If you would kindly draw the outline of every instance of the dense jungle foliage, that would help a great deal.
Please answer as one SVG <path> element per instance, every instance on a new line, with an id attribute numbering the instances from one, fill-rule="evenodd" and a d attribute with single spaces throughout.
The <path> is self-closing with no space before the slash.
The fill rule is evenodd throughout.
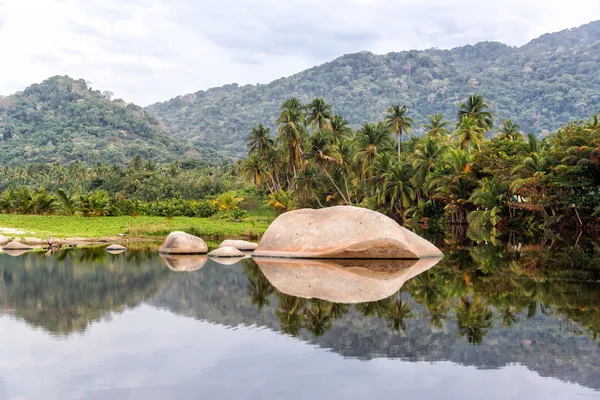
<path id="1" fill-rule="evenodd" d="M 227 163 L 217 166 L 196 160 L 192 160 L 162 165 L 158 165 L 151 159 L 145 160 L 137 154 L 125 168 L 100 162 L 91 168 L 78 161 L 65 166 L 58 164 L 36 164 L 23 167 L 0 166 L 0 213 L 48 215 L 118 216 L 127 215 L 209 217 L 221 210 L 237 219 L 244 214 L 240 207 L 242 199 L 254 196 L 253 189 L 239 195 L 233 191 L 241 191 L 243 185 L 237 174 L 235 166 Z"/>
<path id="2" fill-rule="evenodd" d="M 519 48 L 495 42 L 486 42 L 447 50 L 433 49 L 376 55 L 366 52 L 345 55 L 333 61 L 265 85 L 241 85 L 233 84 L 181 96 L 168 101 L 149 106 L 147 110 L 158 118 L 176 135 L 231 155 L 242 156 L 245 137 L 257 120 L 274 130 L 279 105 L 289 97 L 296 97 L 305 103 L 316 97 L 323 98 L 348 119 L 351 127 L 356 129 L 365 121 L 379 120 L 388 104 L 405 104 L 411 109 L 417 132 L 427 120 L 427 116 L 441 113 L 451 116 L 459 102 L 475 91 L 482 94 L 488 100 L 491 109 L 500 120 L 511 118 L 526 132 L 541 137 L 548 131 L 553 131 L 569 121 L 586 118 L 600 110 L 600 95 L 596 89 L 600 86 L 600 22 L 594 22 L 578 28 L 544 35 Z"/>
<path id="3" fill-rule="evenodd" d="M 594 115 L 591 120 L 571 123 L 542 139 L 530 134 L 525 137 L 518 124 L 511 120 L 496 121 L 490 107 L 480 95 L 474 93 L 454 111 L 450 121 L 441 114 L 431 115 L 424 127 L 424 136 L 410 136 L 415 127 L 410 108 L 398 105 L 389 107 L 382 121 L 364 124 L 356 131 L 320 97 L 304 105 L 296 98 L 287 99 L 281 106 L 275 136 L 262 123 L 256 126 L 247 140 L 249 155 L 242 163 L 242 171 L 247 180 L 268 194 L 270 204 L 280 212 L 303 207 L 315 208 L 336 205 L 357 205 L 382 211 L 405 222 L 428 226 L 446 223 L 462 224 L 491 229 L 492 236 L 508 229 L 522 230 L 531 225 L 547 228 L 564 227 L 597 229 L 600 215 L 600 116 Z"/>
<path id="4" fill-rule="evenodd" d="M 175 138 L 153 117 L 140 107 L 119 99 L 111 100 L 112 93 L 94 90 L 83 80 L 75 80 L 68 77 L 55 76 L 39 84 L 32 85 L 21 92 L 5 97 L 0 97 L 0 164 L 17 165 L 58 162 L 63 163 L 82 161 L 88 164 L 94 164 L 100 161 L 109 164 L 122 165 L 129 161 L 137 154 L 158 162 L 165 162 L 185 158 L 201 158 L 205 160 L 218 160 L 212 151 L 194 148 L 185 141 Z"/>

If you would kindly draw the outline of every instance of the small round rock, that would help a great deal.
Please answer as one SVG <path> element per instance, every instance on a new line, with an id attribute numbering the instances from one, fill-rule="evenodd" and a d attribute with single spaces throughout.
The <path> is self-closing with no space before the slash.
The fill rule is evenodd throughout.
<path id="1" fill-rule="evenodd" d="M 106 251 L 113 253 L 118 253 L 126 251 L 127 249 L 126 247 L 118 244 L 112 244 L 107 247 L 106 246 Z"/>
<path id="2" fill-rule="evenodd" d="M 220 247 L 214 250 L 207 254 L 211 257 L 222 258 L 244 257 L 246 255 L 239 250 L 233 247 L 229 246 L 224 246 L 226 247 Z"/>
<path id="3" fill-rule="evenodd" d="M 225 247 L 233 247 L 241 251 L 254 251 L 258 245 L 257 243 L 250 242 L 242 240 L 233 240 L 229 239 L 224 241 L 219 245 L 220 248 Z"/>

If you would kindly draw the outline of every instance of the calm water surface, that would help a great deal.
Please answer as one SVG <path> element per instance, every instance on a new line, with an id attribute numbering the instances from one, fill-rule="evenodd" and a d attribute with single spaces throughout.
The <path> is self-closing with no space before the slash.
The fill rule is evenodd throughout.
<path id="1" fill-rule="evenodd" d="M 444 259 L 437 264 L 380 262 L 345 265 L 335 263 L 267 263 L 246 259 L 229 266 L 201 258 L 165 261 L 149 249 L 132 250 L 120 255 L 109 255 L 103 249 L 66 250 L 47 258 L 37 252 L 14 257 L 0 253 L 0 399 L 367 399 L 390 398 L 447 399 L 577 399 L 600 398 L 600 251 L 594 243 L 571 245 L 549 244 L 517 247 L 504 244 L 471 246 L 448 242 Z"/>

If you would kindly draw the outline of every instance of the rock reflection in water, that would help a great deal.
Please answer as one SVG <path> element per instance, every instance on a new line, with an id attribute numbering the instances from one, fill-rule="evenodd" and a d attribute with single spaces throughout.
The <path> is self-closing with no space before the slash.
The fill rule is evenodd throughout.
<path id="1" fill-rule="evenodd" d="M 31 250 L 26 249 L 24 250 L 4 250 L 3 252 L 8 255 L 14 257 L 18 257 L 25 254 L 29 252 Z"/>
<path id="2" fill-rule="evenodd" d="M 287 295 L 309 299 L 314 298 L 336 303 L 354 304 L 381 300 L 396 294 L 406 281 L 436 265 L 442 258 L 427 258 L 419 260 L 313 260 L 261 258 L 254 258 L 264 275 L 275 288 Z"/>
<path id="3" fill-rule="evenodd" d="M 161 252 L 160 256 L 164 261 L 170 270 L 182 272 L 196 271 L 202 268 L 206 264 L 208 260 L 208 256 L 204 255 L 182 255 L 162 254 Z"/>
<path id="4" fill-rule="evenodd" d="M 210 260 L 218 264 L 224 265 L 228 266 L 237 264 L 238 263 L 246 257 L 224 257 L 226 258 L 220 257 L 210 257 Z"/>

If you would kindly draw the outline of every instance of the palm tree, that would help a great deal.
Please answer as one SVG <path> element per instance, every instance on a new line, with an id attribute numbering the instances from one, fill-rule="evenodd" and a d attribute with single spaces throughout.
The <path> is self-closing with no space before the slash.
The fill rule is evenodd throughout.
<path id="1" fill-rule="evenodd" d="M 293 182 L 293 191 L 296 195 L 301 206 L 306 207 L 310 199 L 314 199 L 320 208 L 324 207 L 319 197 L 319 191 L 328 186 L 327 185 L 322 178 L 319 168 L 312 162 L 305 162 L 298 172 L 296 177 Z M 273 206 L 277 203 L 271 205 Z"/>
<path id="2" fill-rule="evenodd" d="M 340 195 L 342 199 L 347 205 L 351 204 L 338 185 L 333 179 L 327 169 L 327 165 L 339 165 L 341 162 L 341 155 L 338 153 L 336 145 L 332 144 L 331 134 L 327 131 L 319 130 L 313 134 L 309 140 L 310 146 L 306 155 L 306 158 L 311 161 L 324 173 Z"/>
<path id="3" fill-rule="evenodd" d="M 466 102 L 462 102 L 459 106 L 458 119 L 461 120 L 468 117 L 475 119 L 479 127 L 483 130 L 491 130 L 493 126 L 493 114 L 489 109 L 489 105 L 485 103 L 483 97 L 477 94 L 470 95 Z"/>
<path id="4" fill-rule="evenodd" d="M 375 159 L 379 153 L 391 148 L 390 138 L 387 129 L 381 124 L 376 124 L 370 123 L 365 125 L 357 132 L 354 140 L 357 150 L 353 158 L 355 162 L 359 163 L 360 176 L 370 178 L 372 175 L 371 168 Z"/>
<path id="5" fill-rule="evenodd" d="M 221 211 L 229 212 L 239 207 L 239 206 L 244 199 L 236 195 L 234 191 L 230 191 L 222 194 L 215 200 L 215 204 L 218 206 Z"/>
<path id="6" fill-rule="evenodd" d="M 254 128 L 252 128 L 251 134 L 247 140 L 247 145 L 250 154 L 256 153 L 258 156 L 263 157 L 272 147 L 274 142 L 270 135 L 270 129 L 265 127 L 260 123 Z"/>
<path id="7" fill-rule="evenodd" d="M 275 121 L 279 125 L 278 132 L 278 141 L 286 150 L 288 154 L 288 164 L 294 178 L 297 174 L 297 170 L 302 161 L 302 146 L 306 133 L 306 129 L 304 125 L 304 115 L 302 111 L 302 105 L 298 99 L 292 98 L 284 102 L 281 107 L 281 112 L 279 118 Z"/>
<path id="8" fill-rule="evenodd" d="M 242 168 L 242 173 L 247 179 L 252 181 L 256 187 L 260 187 L 262 180 L 264 165 L 262 159 L 256 154 L 250 154 L 248 158 L 243 161 Z"/>
<path id="9" fill-rule="evenodd" d="M 412 183 L 415 188 L 421 188 L 425 182 L 430 173 L 436 169 L 441 160 L 444 147 L 440 146 L 437 141 L 432 138 L 426 138 L 418 144 L 414 152 L 410 155 L 409 159 L 411 164 L 414 169 L 414 174 L 411 180 Z"/>
<path id="10" fill-rule="evenodd" d="M 382 188 L 379 203 L 389 202 L 404 221 L 405 215 L 405 208 L 414 197 L 414 190 L 410 183 L 410 179 L 412 174 L 407 165 L 397 162 L 392 165 L 390 170 L 382 174 L 381 179 Z"/>
<path id="11" fill-rule="evenodd" d="M 272 207 L 276 212 L 277 215 L 290 210 L 294 209 L 294 200 L 291 192 L 280 189 L 276 192 L 272 193 L 268 195 L 268 205 Z"/>
<path id="12" fill-rule="evenodd" d="M 454 224 L 464 223 L 466 219 L 466 206 L 470 195 L 477 183 L 470 174 L 471 166 L 471 156 L 463 150 L 459 149 L 451 149 L 444 153 L 443 159 L 446 173 L 430 182 L 429 187 L 436 190 L 433 199 L 437 199 L 447 204 L 446 209 L 451 211 L 451 222 Z"/>
<path id="13" fill-rule="evenodd" d="M 439 113 L 432 116 L 432 114 L 428 117 L 430 121 L 422 126 L 427 130 L 425 137 L 426 139 L 430 139 L 438 141 L 442 143 L 446 143 L 450 134 L 448 127 L 450 125 L 450 121 L 444 120 L 442 115 L 443 114 Z"/>
<path id="14" fill-rule="evenodd" d="M 306 121 L 307 125 L 311 124 L 311 128 L 313 132 L 314 132 L 318 126 L 318 130 L 330 129 L 331 127 L 330 121 L 332 117 L 332 109 L 331 105 L 327 104 L 322 98 L 316 98 L 309 104 L 305 108 L 308 113 L 306 116 Z"/>
<path id="15" fill-rule="evenodd" d="M 388 108 L 387 113 L 384 120 L 386 126 L 391 132 L 397 136 L 398 152 L 398 157 L 400 157 L 401 149 L 401 138 L 404 132 L 408 136 L 412 130 L 413 126 L 413 119 L 406 115 L 407 111 L 407 107 L 404 104 L 401 108 L 399 105 L 394 105 Z"/>
<path id="16" fill-rule="evenodd" d="M 509 120 L 502 121 L 502 126 L 499 137 L 512 141 L 518 140 L 521 136 L 520 130 L 520 126 L 512 121 L 512 119 L 507 119 Z"/>
<path id="17" fill-rule="evenodd" d="M 454 137 L 459 141 L 461 149 L 467 149 L 470 154 L 473 145 L 479 148 L 480 143 L 484 140 L 484 128 L 481 127 L 479 121 L 473 117 L 469 116 L 463 116 L 457 124 L 457 128 L 454 133 Z"/>
<path id="18" fill-rule="evenodd" d="M 352 134 L 352 130 L 347 120 L 342 117 L 338 115 L 334 115 L 330 121 L 330 128 L 334 144 L 338 144 L 343 137 L 348 137 Z"/>

